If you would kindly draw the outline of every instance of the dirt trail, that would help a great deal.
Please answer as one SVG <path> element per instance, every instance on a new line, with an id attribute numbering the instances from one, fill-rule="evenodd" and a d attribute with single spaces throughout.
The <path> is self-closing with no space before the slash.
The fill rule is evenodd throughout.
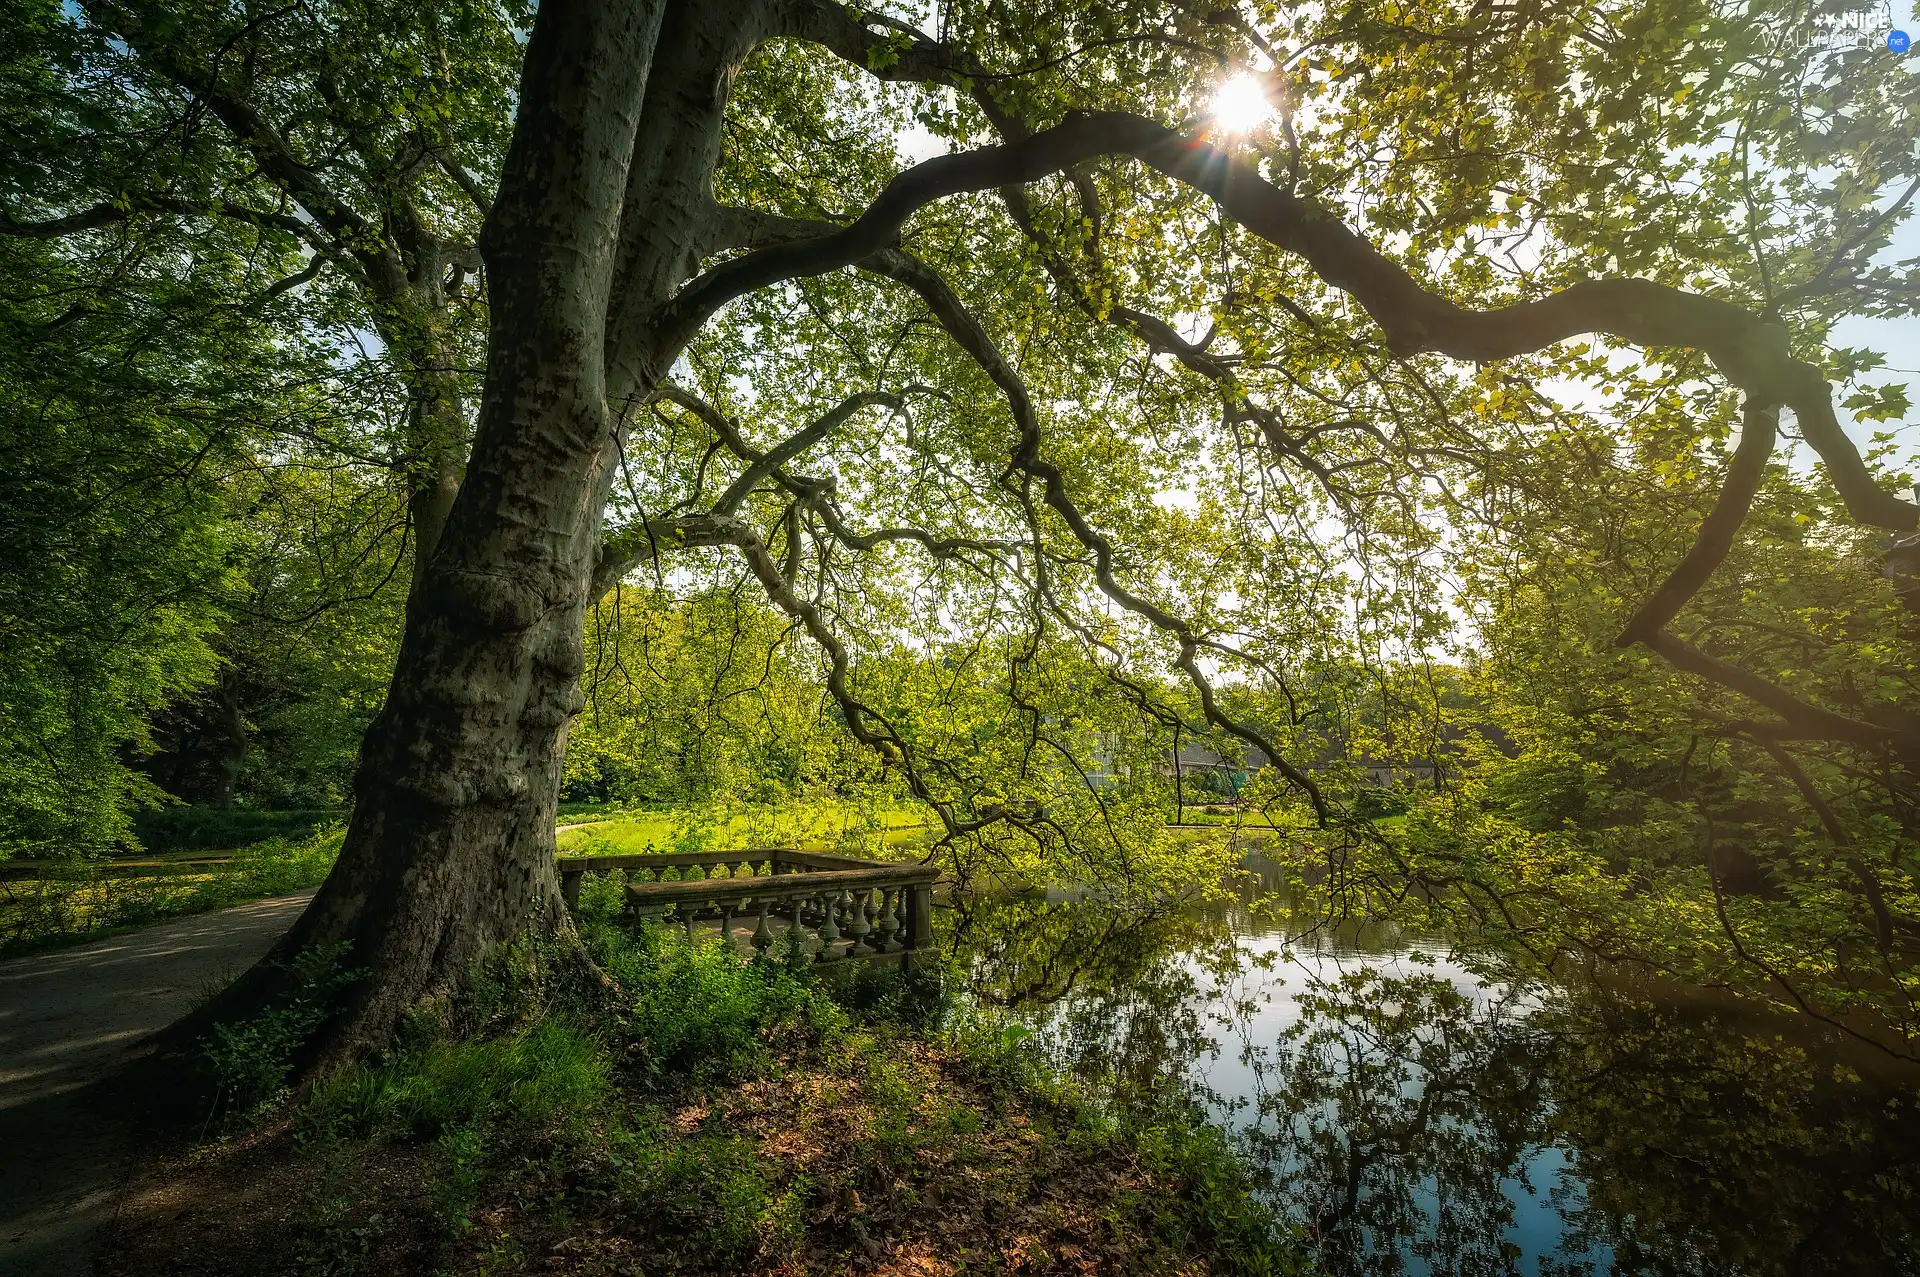
<path id="1" fill-rule="evenodd" d="M 110 1214 L 116 1190 L 125 1177 L 130 1141 L 109 1077 L 138 1042 L 172 1022 L 259 958 L 296 918 L 312 892 L 233 907 L 77 947 L 0 962 L 0 1274 L 85 1274 L 91 1270 L 87 1239 Z"/>

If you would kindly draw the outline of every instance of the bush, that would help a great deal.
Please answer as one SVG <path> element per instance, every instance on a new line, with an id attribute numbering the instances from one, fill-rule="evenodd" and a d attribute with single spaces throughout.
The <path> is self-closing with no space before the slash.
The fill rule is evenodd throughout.
<path id="1" fill-rule="evenodd" d="M 317 1087 L 301 1118 L 311 1133 L 340 1138 L 366 1137 L 436 1139 L 449 1131 L 502 1122 L 538 1128 L 584 1119 L 595 1113 L 610 1091 L 612 1068 L 605 1042 L 563 1019 L 544 1019 L 503 1037 L 485 1041 L 436 1040 L 398 1054 L 378 1065 L 344 1071 Z"/>
<path id="2" fill-rule="evenodd" d="M 631 997 L 626 1028 L 630 1053 L 641 1067 L 656 1076 L 674 1075 L 699 1085 L 759 1074 L 771 1058 L 774 1041 L 782 1037 L 829 1038 L 843 1030 L 847 1014 L 805 970 L 771 955 L 745 962 L 719 939 L 689 942 L 678 931 L 647 923 L 634 928 L 588 921 L 582 931 L 595 958 Z"/>
<path id="3" fill-rule="evenodd" d="M 150 852 L 235 849 L 270 839 L 303 840 L 320 827 L 344 820 L 346 812 L 336 808 L 273 810 L 176 805 L 143 811 L 134 816 L 134 829 L 142 845 Z"/>
<path id="4" fill-rule="evenodd" d="M 297 1052 L 330 1015 L 337 993 L 357 977 L 343 966 L 346 944 L 303 951 L 289 964 L 296 981 L 292 996 L 245 1021 L 215 1025 L 201 1046 L 215 1087 L 209 1121 L 230 1127 L 251 1118 L 281 1098 Z"/>
<path id="5" fill-rule="evenodd" d="M 110 864 L 82 862 L 44 870 L 39 878 L 0 882 L 0 956 L 92 938 L 98 935 L 231 906 L 244 901 L 289 894 L 319 885 L 333 865 L 345 833 L 340 826 L 318 829 L 303 838 L 272 838 L 241 850 L 226 864 L 157 869 L 144 877 L 114 871 Z"/>
<path id="6" fill-rule="evenodd" d="M 1403 815 L 1408 811 L 1413 797 L 1408 789 L 1398 785 L 1380 786 L 1361 786 L 1354 795 L 1353 810 L 1359 818 L 1371 820 Z"/>

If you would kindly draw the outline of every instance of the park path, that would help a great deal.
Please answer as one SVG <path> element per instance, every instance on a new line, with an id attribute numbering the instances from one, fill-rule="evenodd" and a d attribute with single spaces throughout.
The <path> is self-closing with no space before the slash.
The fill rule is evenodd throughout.
<path id="1" fill-rule="evenodd" d="M 110 1217 L 115 1196 L 126 1174 L 133 1138 L 108 1080 L 136 1045 L 192 1008 L 261 957 L 299 914 L 312 892 L 250 903 L 83 945 L 0 962 L 0 1274 L 64 1275 L 91 1272 L 88 1238 Z"/>

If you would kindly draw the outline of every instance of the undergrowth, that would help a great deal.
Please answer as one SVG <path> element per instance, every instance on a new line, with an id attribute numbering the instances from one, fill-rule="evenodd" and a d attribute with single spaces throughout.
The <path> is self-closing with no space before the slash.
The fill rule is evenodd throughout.
<path id="1" fill-rule="evenodd" d="M 219 808 L 181 803 L 136 813 L 132 823 L 140 845 L 150 854 L 242 848 L 274 837 L 298 842 L 324 826 L 344 823 L 348 813 L 344 808 L 267 809 L 237 807 Z"/>
<path id="2" fill-rule="evenodd" d="M 329 1017 L 341 991 L 359 975 L 345 965 L 348 944 L 303 950 L 288 963 L 292 977 L 292 993 L 241 1022 L 216 1024 L 201 1045 L 213 1088 L 206 1125 L 229 1129 L 256 1117 L 287 1094 L 286 1083 L 300 1049 Z"/>
<path id="3" fill-rule="evenodd" d="M 716 941 L 689 943 L 678 932 L 620 922 L 618 876 L 587 882 L 577 917 L 583 940 L 617 997 L 536 944 L 515 945 L 479 968 L 460 1003 L 419 1013 L 386 1059 L 331 1075 L 293 1113 L 292 1132 L 319 1170 L 289 1245 L 298 1272 L 807 1272 L 873 1268 L 883 1255 L 912 1271 L 998 1270 L 1270 1273 L 1296 1271 L 1295 1253 L 1219 1132 L 1185 1112 L 1115 1114 L 1051 1073 L 1021 1034 L 957 1007 L 939 970 L 890 971 L 852 963 L 831 981 L 781 947 L 748 962 Z M 396 1226 L 392 1195 L 358 1186 L 354 1170 L 386 1156 L 412 1158 L 407 1175 L 425 1181 L 412 1234 Z"/>

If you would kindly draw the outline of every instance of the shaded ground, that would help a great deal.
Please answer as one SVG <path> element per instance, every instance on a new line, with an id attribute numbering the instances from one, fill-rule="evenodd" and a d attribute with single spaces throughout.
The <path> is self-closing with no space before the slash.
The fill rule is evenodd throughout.
<path id="1" fill-rule="evenodd" d="M 90 1272 L 85 1242 L 110 1214 L 115 1189 L 125 1177 L 130 1145 L 126 1120 L 109 1077 L 139 1041 L 164 1027 L 261 956 L 301 911 L 311 893 L 249 903 L 89 944 L 0 963 L 0 1150 L 0 1274 L 57 1274 Z"/>
<path id="2" fill-rule="evenodd" d="M 473 1195 L 452 1208 L 447 1142 L 301 1139 L 292 1119 L 141 1167 L 101 1251 L 103 1277 L 293 1277 L 316 1272 L 617 1277 L 633 1274 L 873 1274 L 877 1277 L 953 1277 L 972 1272 L 1201 1276 L 1218 1272 L 1219 1239 L 1195 1231 L 1193 1199 L 1206 1194 L 1179 1170 L 1085 1121 L 1083 1113 L 1033 1095 L 1000 1093 L 956 1055 L 910 1039 L 887 1039 L 856 1050 L 788 1060 L 774 1075 L 687 1097 L 661 1111 L 643 1141 L 609 1141 L 607 1129 L 502 1131 Z M 1223 1271 L 1261 1270 L 1252 1257 Z"/>

